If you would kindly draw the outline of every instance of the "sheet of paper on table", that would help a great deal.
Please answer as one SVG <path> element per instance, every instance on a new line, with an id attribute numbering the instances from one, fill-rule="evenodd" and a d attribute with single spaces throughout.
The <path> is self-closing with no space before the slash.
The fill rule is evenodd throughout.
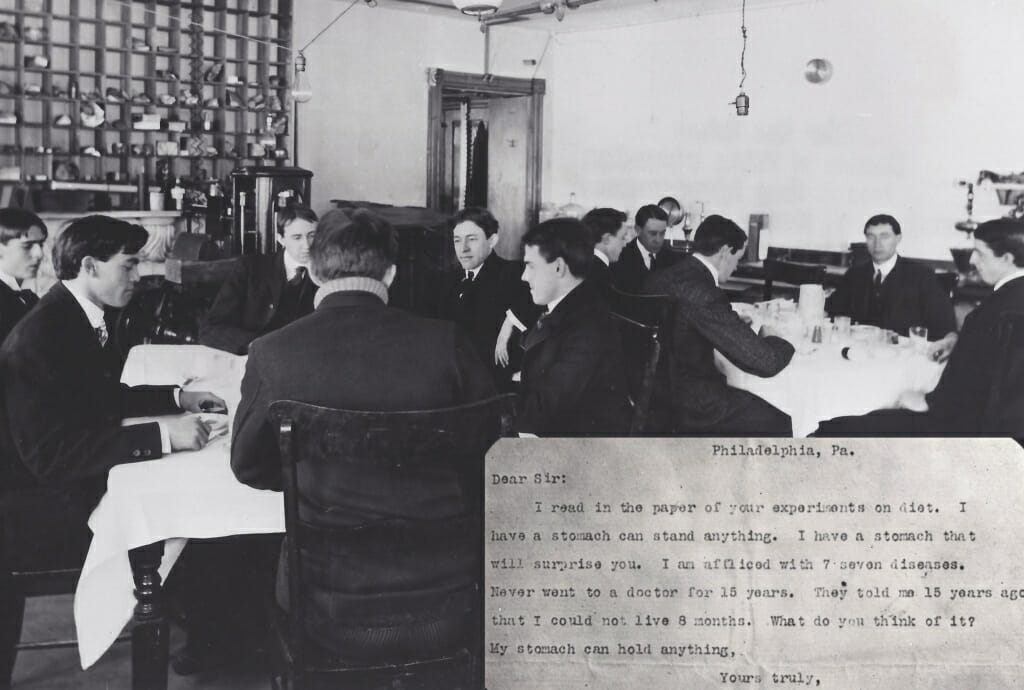
<path id="1" fill-rule="evenodd" d="M 997 439 L 760 441 L 749 439 L 585 439 L 500 442 L 489 455 L 486 473 L 485 587 L 487 687 L 494 689 L 796 687 L 847 688 L 1007 688 L 1024 686 L 1024 558 L 1024 534 L 1024 452 L 1014 441 Z"/>

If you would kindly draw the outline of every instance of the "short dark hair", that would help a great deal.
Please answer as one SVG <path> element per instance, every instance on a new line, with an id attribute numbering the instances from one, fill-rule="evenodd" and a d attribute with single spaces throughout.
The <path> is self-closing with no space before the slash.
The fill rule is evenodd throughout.
<path id="1" fill-rule="evenodd" d="M 593 246 L 587 230 L 582 221 L 572 218 L 554 218 L 543 222 L 528 231 L 523 238 L 523 246 L 534 246 L 545 260 L 549 263 L 561 257 L 566 263 L 572 275 L 579 278 L 585 277 L 593 256 Z"/>
<path id="2" fill-rule="evenodd" d="M 996 256 L 1002 256 L 1008 253 L 1012 255 L 1015 266 L 1024 268 L 1024 220 L 1009 218 L 999 218 L 980 224 L 974 232 L 974 238 L 983 242 L 989 247 Z"/>
<path id="3" fill-rule="evenodd" d="M 449 229 L 453 230 L 455 226 L 463 222 L 471 222 L 480 227 L 488 238 L 498 232 L 499 228 L 499 224 L 497 220 L 491 212 L 485 208 L 479 207 L 466 207 L 455 214 L 449 221 Z"/>
<path id="4" fill-rule="evenodd" d="M 627 219 L 627 215 L 623 212 L 613 208 L 594 208 L 583 216 L 582 222 L 590 237 L 593 246 L 599 244 L 605 234 L 616 235 Z"/>
<path id="5" fill-rule="evenodd" d="M 694 235 L 693 252 L 706 256 L 713 256 L 724 246 L 728 245 L 734 254 L 742 249 L 747 240 L 747 235 L 734 221 L 719 215 L 710 215 L 703 220 Z"/>
<path id="6" fill-rule="evenodd" d="M 641 207 L 636 213 L 634 223 L 637 228 L 643 228 L 649 220 L 653 219 L 668 222 L 668 213 L 659 206 L 652 204 L 648 204 Z"/>
<path id="7" fill-rule="evenodd" d="M 38 215 L 29 210 L 17 208 L 1 208 L 0 213 L 0 243 L 5 244 L 14 239 L 24 237 L 32 227 L 40 227 L 45 237 L 48 233 L 47 227 Z"/>
<path id="8" fill-rule="evenodd" d="M 74 221 L 57 236 L 54 242 L 52 253 L 52 261 L 57 278 L 61 280 L 70 280 L 78 277 L 84 257 L 90 256 L 101 261 L 107 261 L 117 253 L 137 254 L 148 241 L 148 233 L 142 226 L 111 217 L 100 215 L 90 215 Z"/>
<path id="9" fill-rule="evenodd" d="M 304 220 L 308 222 L 316 224 L 318 221 L 318 216 L 314 211 L 307 207 L 294 205 L 287 207 L 278 211 L 276 219 L 276 233 L 283 236 L 286 226 L 296 220 Z"/>
<path id="10" fill-rule="evenodd" d="M 398 236 L 390 223 L 365 209 L 357 209 L 350 215 L 339 209 L 328 211 L 320 222 L 310 249 L 312 274 L 321 282 L 346 277 L 369 277 L 381 281 L 388 269 L 396 263 L 398 254 Z"/>
<path id="11" fill-rule="evenodd" d="M 893 216 L 886 214 L 877 214 L 868 219 L 864 226 L 865 233 L 869 227 L 887 224 L 891 226 L 895 235 L 901 235 L 902 230 L 900 224 Z"/>

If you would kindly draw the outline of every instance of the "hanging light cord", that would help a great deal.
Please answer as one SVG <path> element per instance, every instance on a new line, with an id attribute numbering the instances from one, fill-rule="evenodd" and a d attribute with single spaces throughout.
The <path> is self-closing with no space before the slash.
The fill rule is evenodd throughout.
<path id="1" fill-rule="evenodd" d="M 741 62 L 741 80 L 738 87 L 742 90 L 747 74 L 745 67 L 745 55 L 747 44 L 747 28 L 745 24 L 745 10 L 746 0 L 742 0 L 741 13 L 741 25 L 742 41 Z"/>
<path id="2" fill-rule="evenodd" d="M 229 37 L 242 39 L 263 44 L 290 52 L 301 52 L 306 49 L 356 5 L 363 0 L 352 0 L 349 6 L 343 10 L 302 48 L 297 51 L 285 44 L 274 41 L 270 41 L 250 36 L 235 33 L 220 29 L 206 27 L 201 23 L 183 19 L 167 14 L 163 17 L 169 20 L 175 21 L 182 25 L 188 25 L 200 28 L 206 33 L 215 34 L 222 34 Z M 139 7 L 129 0 L 108 0 L 116 4 L 128 7 Z M 160 17 L 161 15 L 155 10 L 143 7 L 144 12 Z"/>

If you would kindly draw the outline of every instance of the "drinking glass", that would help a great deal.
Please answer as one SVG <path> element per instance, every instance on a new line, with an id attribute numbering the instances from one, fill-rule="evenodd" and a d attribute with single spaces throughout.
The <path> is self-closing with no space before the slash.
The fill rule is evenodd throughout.
<path id="1" fill-rule="evenodd" d="M 926 353 L 928 349 L 928 329 L 923 326 L 913 326 L 909 328 L 909 337 L 913 348 L 915 352 L 922 354 Z"/>

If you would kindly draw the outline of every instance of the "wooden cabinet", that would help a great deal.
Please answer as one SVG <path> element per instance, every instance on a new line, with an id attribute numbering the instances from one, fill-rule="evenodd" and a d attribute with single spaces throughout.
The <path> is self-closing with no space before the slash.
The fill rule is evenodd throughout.
<path id="1" fill-rule="evenodd" d="M 287 143 L 290 126 L 288 91 L 291 69 L 292 0 L 1 0 L 0 5 L 0 169 L 0 178 L 15 178 L 48 188 L 88 183 L 109 186 L 109 191 L 132 195 L 127 204 L 137 203 L 133 193 L 140 170 L 152 184 L 158 176 L 187 177 L 197 184 L 208 179 L 224 180 L 237 165 L 288 163 Z"/>

